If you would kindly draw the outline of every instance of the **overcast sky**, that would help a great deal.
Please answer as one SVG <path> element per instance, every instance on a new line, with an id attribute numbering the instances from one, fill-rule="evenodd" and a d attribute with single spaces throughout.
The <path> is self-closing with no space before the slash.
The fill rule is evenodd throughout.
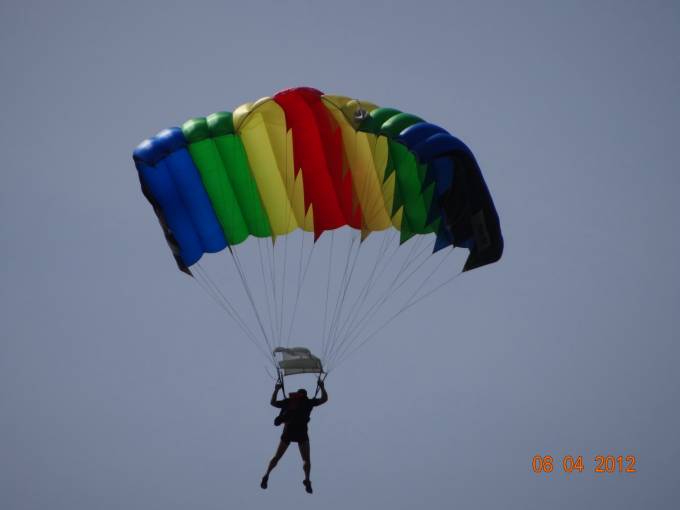
<path id="1" fill-rule="evenodd" d="M 3 157 L 0 211 L 0 507 L 7 510 L 298 508 L 392 508 L 399 509 L 668 508 L 678 504 L 680 307 L 678 171 L 680 9 L 677 2 L 348 2 L 1 2 L 0 7 L 0 147 Z M 281 432 L 272 426 L 271 383 L 259 353 L 191 279 L 176 270 L 151 209 L 140 192 L 130 152 L 142 139 L 194 116 L 225 110 L 298 84 L 410 111 L 453 132 L 475 151 L 499 211 L 507 247 L 502 262 L 467 274 L 396 321 L 328 378 L 330 403 L 314 412 L 310 428 L 315 495 L 304 494 L 299 455 L 291 449 L 272 476 L 266 493 L 257 484 Z M 537 454 L 585 456 L 585 473 L 535 475 L 530 460 Z M 594 456 L 637 455 L 637 474 L 594 474 Z"/>

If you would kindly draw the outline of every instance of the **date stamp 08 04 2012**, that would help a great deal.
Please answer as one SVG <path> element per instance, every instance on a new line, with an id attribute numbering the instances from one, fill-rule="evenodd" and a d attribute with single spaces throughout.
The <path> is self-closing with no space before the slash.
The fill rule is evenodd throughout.
<path id="1" fill-rule="evenodd" d="M 565 473 L 582 473 L 587 469 L 584 463 L 582 455 L 574 456 L 570 455 L 566 455 L 561 458 L 556 460 L 553 456 L 536 454 L 532 459 L 531 464 L 532 471 L 537 474 L 549 474 L 560 470 Z M 633 474 L 637 472 L 636 464 L 638 459 L 633 455 L 596 455 L 593 459 L 591 468 L 593 473 L 600 474 L 612 474 L 616 473 L 625 474 Z"/>

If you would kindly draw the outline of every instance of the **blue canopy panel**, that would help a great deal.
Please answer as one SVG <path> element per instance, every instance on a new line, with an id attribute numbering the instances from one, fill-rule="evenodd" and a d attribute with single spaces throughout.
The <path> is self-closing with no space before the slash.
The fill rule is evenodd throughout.
<path id="1" fill-rule="evenodd" d="M 414 147 L 420 142 L 425 140 L 431 136 L 438 133 L 448 133 L 444 129 L 437 125 L 425 122 L 419 122 L 421 123 L 414 124 L 404 129 L 397 138 L 398 141 L 410 148 Z"/>
<path id="2" fill-rule="evenodd" d="M 163 131 L 154 137 L 141 143 L 134 151 L 133 156 L 139 175 L 142 191 L 154 208 L 179 268 L 190 275 L 189 267 L 198 261 L 204 253 L 220 251 L 226 247 L 227 243 L 202 182 L 199 174 L 186 148 L 186 141 L 179 127 Z"/>
<path id="3" fill-rule="evenodd" d="M 423 122 L 411 126 L 403 130 L 398 137 L 416 156 L 421 163 L 427 164 L 427 171 L 423 184 L 424 188 L 434 182 L 435 194 L 428 216 L 428 223 L 441 216 L 442 220 L 435 244 L 435 251 L 450 245 L 467 248 L 470 252 L 463 271 L 472 269 L 495 262 L 500 259 L 504 246 L 498 215 L 480 169 L 471 150 L 461 141 L 438 126 Z"/>

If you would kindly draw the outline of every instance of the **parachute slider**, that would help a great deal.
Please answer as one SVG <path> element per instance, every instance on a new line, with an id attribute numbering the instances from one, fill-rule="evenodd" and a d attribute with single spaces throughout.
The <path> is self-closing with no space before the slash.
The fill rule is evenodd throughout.
<path id="1" fill-rule="evenodd" d="M 323 374 L 323 367 L 320 359 L 312 354 L 309 349 L 302 347 L 290 347 L 292 348 L 277 347 L 273 352 L 275 359 L 277 354 L 281 356 L 277 363 L 278 368 L 284 376 L 308 373 Z"/>

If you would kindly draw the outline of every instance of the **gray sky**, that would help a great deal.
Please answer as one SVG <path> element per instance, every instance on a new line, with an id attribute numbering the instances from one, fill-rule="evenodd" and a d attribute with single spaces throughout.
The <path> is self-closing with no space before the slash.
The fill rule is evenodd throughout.
<path id="1" fill-rule="evenodd" d="M 182 3 L 4 2 L 0 6 L 0 32 L 2 185 L 0 189 L 0 503 L 3 509 L 118 509 L 329 508 L 669 508 L 680 499 L 677 471 L 680 452 L 677 373 L 680 290 L 677 149 L 680 13 L 677 2 L 498 2 Z M 264 493 L 256 485 L 279 437 L 267 402 L 272 386 L 257 352 L 192 281 L 175 270 L 154 216 L 140 193 L 130 153 L 140 140 L 190 117 L 227 109 L 294 85 L 307 85 L 413 112 L 454 132 L 476 152 L 499 211 L 507 245 L 501 263 L 470 273 L 393 324 L 328 379 L 331 403 L 315 412 L 311 425 L 314 497 L 304 494 L 298 452 L 288 452 Z M 534 475 L 529 468 L 534 454 L 584 455 L 586 473 Z M 594 475 L 592 457 L 607 453 L 638 456 L 638 474 Z"/>

